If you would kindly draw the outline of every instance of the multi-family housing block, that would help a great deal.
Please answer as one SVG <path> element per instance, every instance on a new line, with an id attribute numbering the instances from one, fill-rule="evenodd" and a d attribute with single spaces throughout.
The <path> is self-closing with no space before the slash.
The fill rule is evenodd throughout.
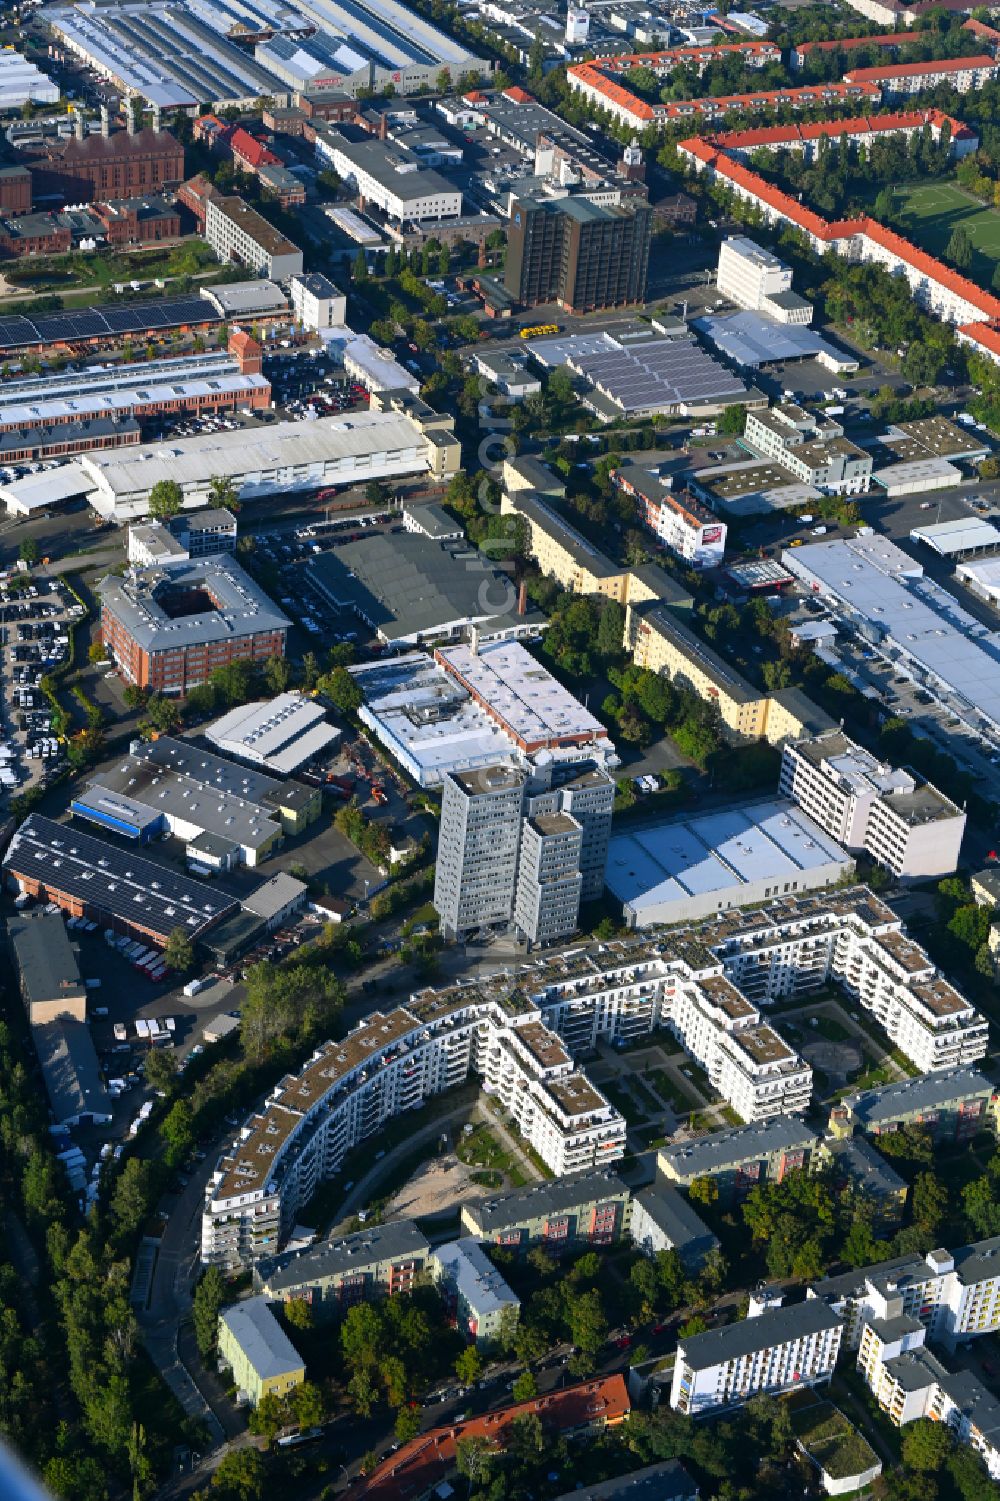
<path id="1" fill-rule="evenodd" d="M 846 439 L 842 426 L 831 419 L 815 416 L 790 403 L 780 403 L 771 409 L 748 413 L 744 437 L 748 447 L 758 455 L 773 458 L 801 482 L 828 494 L 859 494 L 867 492 L 870 486 L 873 468 L 871 455 Z"/>
<path id="2" fill-rule="evenodd" d="M 253 1273 L 255 1290 L 271 1302 L 304 1301 L 310 1305 L 314 1319 L 323 1320 L 343 1312 L 355 1303 L 411 1291 L 426 1267 L 430 1251 L 429 1242 L 413 1221 L 405 1220 L 365 1228 L 353 1234 L 255 1264 Z"/>
<path id="3" fill-rule="evenodd" d="M 571 950 L 513 970 L 417 995 L 386 1017 L 378 1012 L 341 1042 L 324 1044 L 297 1076 L 285 1076 L 221 1160 L 205 1192 L 202 1259 L 236 1262 L 273 1254 L 318 1183 L 338 1168 L 348 1150 L 377 1131 L 383 1122 L 477 1072 L 551 1170 L 560 1175 L 613 1163 L 624 1151 L 625 1122 L 572 1061 L 601 1042 L 620 1045 L 667 1026 L 705 1067 L 720 1091 L 749 1122 L 768 1122 L 806 1108 L 810 1069 L 760 1015 L 759 1004 L 775 997 L 805 996 L 830 980 L 842 983 L 922 1069 L 947 1069 L 985 1055 L 988 1024 L 935 971 L 924 953 L 906 937 L 896 914 L 863 886 L 818 897 L 778 897 L 766 911 L 733 911 L 694 927 L 606 945 L 600 951 Z M 771 1146 L 743 1154 L 746 1162 L 767 1160 Z M 811 1133 L 805 1139 L 793 1152 L 809 1150 Z"/>
<path id="4" fill-rule="evenodd" d="M 967 814 L 928 782 L 920 781 L 912 772 L 885 764 L 837 730 L 784 745 L 779 785 L 781 793 L 794 799 L 811 818 L 849 850 L 864 851 L 902 880 L 938 879 L 953 873 L 957 867 Z"/>
<path id="5" fill-rule="evenodd" d="M 519 1315 L 520 1302 L 477 1240 L 469 1236 L 434 1248 L 428 1264 L 430 1274 L 445 1299 L 446 1307 L 457 1328 L 478 1344 L 488 1344 L 496 1341 L 507 1326 L 515 1324 Z"/>
<path id="6" fill-rule="evenodd" d="M 945 1069 L 844 1097 L 838 1107 L 848 1127 L 876 1137 L 908 1127 L 923 1129 L 937 1142 L 968 1140 L 982 1130 L 996 1127 L 996 1087 L 974 1068 L 967 1065 Z"/>
<path id="7" fill-rule="evenodd" d="M 469 1234 L 519 1252 L 541 1245 L 551 1253 L 560 1254 L 598 1245 L 610 1245 L 628 1230 L 631 1198 L 629 1189 L 615 1171 L 605 1167 L 572 1174 L 553 1182 L 539 1183 L 464 1205 L 461 1212 L 462 1228 Z"/>
<path id="8" fill-rule="evenodd" d="M 820 1301 L 808 1301 L 794 1305 L 762 1307 L 761 1311 L 734 1324 L 681 1340 L 678 1344 L 670 1397 L 671 1406 L 682 1413 L 694 1416 L 739 1405 L 758 1393 L 776 1395 L 800 1386 L 814 1386 L 828 1382 L 834 1372 L 843 1334 L 842 1318 Z"/>

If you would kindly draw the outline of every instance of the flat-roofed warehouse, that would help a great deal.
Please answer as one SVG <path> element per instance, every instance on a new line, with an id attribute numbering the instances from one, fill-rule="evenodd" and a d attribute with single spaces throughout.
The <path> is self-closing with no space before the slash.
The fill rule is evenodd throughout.
<path id="1" fill-rule="evenodd" d="M 840 350 L 809 328 L 795 324 L 777 323 L 755 312 L 743 312 L 722 317 L 705 316 L 696 320 L 694 326 L 729 359 L 742 368 L 755 369 L 768 364 L 816 358 L 825 368 L 841 373 L 857 371 L 860 362 L 857 357 Z"/>
<path id="2" fill-rule="evenodd" d="M 441 481 L 458 471 L 461 447 L 453 432 L 453 418 L 443 417 L 418 403 L 411 413 L 393 410 L 361 412 L 303 422 L 276 423 L 257 429 L 241 429 L 139 446 L 125 453 L 88 455 L 82 462 L 94 481 L 89 500 L 99 515 L 119 521 L 148 515 L 150 490 L 161 479 L 179 483 L 186 507 L 208 505 L 212 480 L 219 475 L 232 479 L 243 501 L 327 485 L 340 485 L 426 473 Z"/>
<path id="3" fill-rule="evenodd" d="M 854 860 L 790 800 L 769 799 L 737 808 L 723 809 L 696 817 L 672 820 L 611 836 L 605 875 L 606 888 L 623 904 L 626 921 L 631 928 L 698 920 L 725 909 L 761 902 L 783 893 L 806 891 L 832 884 L 853 872 Z"/>
<path id="4" fill-rule="evenodd" d="M 518 614 L 516 592 L 508 577 L 488 568 L 478 552 L 440 544 L 420 534 L 405 532 L 397 535 L 374 534 L 314 558 L 305 565 L 315 586 L 337 609 L 353 611 L 385 641 L 402 644 L 419 644 L 422 640 L 452 636 L 474 624 L 481 624 L 485 635 L 515 636 L 537 632 L 546 623 L 539 613 Z"/>
<path id="5" fill-rule="evenodd" d="M 690 338 L 654 338 L 624 342 L 607 334 L 585 337 L 579 345 L 571 338 L 540 340 L 531 345 L 531 356 L 546 365 L 562 362 L 594 388 L 594 392 L 609 405 L 608 415 L 624 413 L 629 416 L 668 414 L 686 415 L 719 412 L 727 405 L 747 401 L 751 395 L 742 381 Z M 594 405 L 594 397 L 587 397 L 587 404 Z"/>
<path id="6" fill-rule="evenodd" d="M 226 894 L 140 856 L 133 850 L 98 839 L 33 812 L 16 830 L 3 862 L 3 871 L 23 892 L 57 905 L 69 915 L 86 916 L 116 931 L 164 946 L 171 932 L 178 927 L 193 942 L 223 917 L 237 908 L 237 902 Z"/>
<path id="7" fill-rule="evenodd" d="M 784 550 L 781 562 L 817 596 L 828 601 L 833 612 L 857 625 L 868 640 L 888 651 L 922 683 L 934 689 L 957 715 L 980 730 L 1000 735 L 1000 647 L 994 634 L 962 607 L 955 595 L 924 575 L 922 565 L 883 536 L 860 536 Z"/>
<path id="8" fill-rule="evenodd" d="M 286 692 L 269 701 L 258 701 L 236 707 L 206 727 L 204 733 L 208 740 L 226 754 L 281 775 L 288 775 L 333 746 L 339 740 L 341 732 L 326 720 L 323 708 L 313 700 L 298 692 Z"/>
<path id="9" fill-rule="evenodd" d="M 49 7 L 42 16 L 47 26 L 66 48 L 127 94 L 141 98 L 154 107 L 192 109 L 207 102 L 214 107 L 250 105 L 263 96 L 276 97 L 277 104 L 287 102 L 276 76 L 227 38 L 226 32 L 239 18 L 220 5 L 215 19 L 211 6 L 182 3 L 113 3 L 96 7 L 86 4 Z"/>

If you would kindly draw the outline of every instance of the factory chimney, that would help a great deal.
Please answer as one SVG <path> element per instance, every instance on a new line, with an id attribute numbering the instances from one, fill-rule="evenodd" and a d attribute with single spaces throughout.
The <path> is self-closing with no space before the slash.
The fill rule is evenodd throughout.
<path id="1" fill-rule="evenodd" d="M 74 130 L 75 138 L 81 142 L 85 139 L 85 122 L 82 114 L 78 109 L 74 113 Z"/>
<path id="2" fill-rule="evenodd" d="M 478 657 L 479 653 L 479 648 L 480 634 L 478 625 L 473 624 L 471 628 L 470 637 L 470 650 L 473 657 Z"/>
<path id="3" fill-rule="evenodd" d="M 125 102 L 124 109 L 127 133 L 133 137 L 137 132 L 136 111 L 136 102 L 129 97 Z"/>
<path id="4" fill-rule="evenodd" d="M 522 617 L 526 614 L 527 596 L 527 588 L 526 581 L 522 581 L 519 588 L 517 606 L 517 613 Z"/>
<path id="5" fill-rule="evenodd" d="M 110 116 L 107 104 L 102 102 L 100 108 L 101 130 L 101 135 L 106 139 L 110 136 Z"/>
<path id="6" fill-rule="evenodd" d="M 162 127 L 162 112 L 159 104 L 154 104 L 153 109 L 153 131 L 160 134 Z"/>

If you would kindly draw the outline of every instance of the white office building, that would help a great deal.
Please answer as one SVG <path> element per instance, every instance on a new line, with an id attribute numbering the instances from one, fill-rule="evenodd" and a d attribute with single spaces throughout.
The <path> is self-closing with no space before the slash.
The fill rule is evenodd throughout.
<path id="1" fill-rule="evenodd" d="M 717 275 L 718 292 L 745 310 L 761 312 L 781 323 L 810 326 L 813 312 L 812 305 L 792 291 L 792 269 L 771 252 L 744 236 L 733 236 L 723 241 L 720 250 Z"/>
<path id="2" fill-rule="evenodd" d="M 425 166 L 419 156 L 404 145 L 373 138 L 353 142 L 334 127 L 321 125 L 316 129 L 315 150 L 320 167 L 331 166 L 344 183 L 352 188 L 363 206 L 374 205 L 395 222 L 457 219 L 462 213 L 462 190 L 436 170 Z"/>
<path id="3" fill-rule="evenodd" d="M 303 271 L 303 255 L 299 248 L 238 196 L 207 197 L 205 201 L 205 239 L 222 263 L 234 262 L 245 267 L 253 274 L 275 281 L 282 281 Z"/>
<path id="4" fill-rule="evenodd" d="M 892 872 L 897 879 L 918 881 L 943 878 L 956 870 L 966 823 L 966 814 L 928 782 L 920 782 L 911 772 L 884 764 L 837 729 L 815 737 L 785 744 L 778 790 L 799 804 L 805 813 L 848 850 L 865 852 Z"/>
<path id="5" fill-rule="evenodd" d="M 306 329 L 315 330 L 346 325 L 346 296 L 326 277 L 320 273 L 304 273 L 291 276 L 289 284 L 292 306 L 296 321 Z"/>
<path id="6" fill-rule="evenodd" d="M 737 1406 L 758 1394 L 776 1395 L 804 1386 L 815 1386 L 829 1381 L 836 1365 L 843 1333 L 842 1319 L 822 1303 L 807 1301 L 796 1305 L 768 1308 L 737 1323 L 684 1339 L 678 1344 L 670 1396 L 671 1407 L 685 1414 L 695 1416 Z"/>

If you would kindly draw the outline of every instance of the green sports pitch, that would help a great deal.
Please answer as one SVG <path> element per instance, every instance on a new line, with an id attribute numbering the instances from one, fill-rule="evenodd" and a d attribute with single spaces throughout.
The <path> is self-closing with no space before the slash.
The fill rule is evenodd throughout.
<path id="1" fill-rule="evenodd" d="M 894 190 L 894 218 L 908 236 L 932 255 L 943 255 L 954 228 L 961 224 L 966 230 L 974 250 L 972 274 L 976 280 L 985 280 L 988 287 L 995 266 L 1000 262 L 1000 212 L 984 205 L 948 182 L 899 187 Z"/>

